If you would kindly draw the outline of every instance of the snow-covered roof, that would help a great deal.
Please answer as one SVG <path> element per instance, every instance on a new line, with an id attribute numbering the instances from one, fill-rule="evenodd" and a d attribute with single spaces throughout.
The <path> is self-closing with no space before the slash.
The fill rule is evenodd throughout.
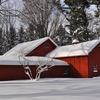
<path id="1" fill-rule="evenodd" d="M 54 50 L 48 54 L 46 55 L 49 57 L 66 57 L 79 56 L 87 55 L 100 43 L 100 39 L 96 39 L 96 40 L 89 41 L 81 43 L 70 45 L 69 45 L 58 47 Z"/>
<path id="2" fill-rule="evenodd" d="M 75 39 L 71 42 L 74 43 L 72 44 L 79 43 L 79 40 Z"/>
<path id="3" fill-rule="evenodd" d="M 0 65 L 38 65 L 42 64 L 43 65 L 55 65 L 53 66 L 60 65 L 69 65 L 63 61 L 55 59 L 44 57 L 30 56 L 32 57 L 24 57 L 18 56 L 20 57 L 16 56 L 11 56 L 13 57 L 9 56 L 0 56 Z"/>
<path id="4" fill-rule="evenodd" d="M 13 56 L 26 55 L 36 48 L 47 40 L 49 39 L 56 47 L 58 45 L 52 41 L 54 40 L 50 39 L 52 38 L 46 37 L 44 38 L 43 38 L 36 40 L 27 42 L 21 43 L 17 45 L 13 48 L 4 54 L 3 56 Z"/>

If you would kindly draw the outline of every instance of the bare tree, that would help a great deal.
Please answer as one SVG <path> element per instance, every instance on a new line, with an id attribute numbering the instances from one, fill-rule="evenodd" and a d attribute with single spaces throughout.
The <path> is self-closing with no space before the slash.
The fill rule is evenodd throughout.
<path id="1" fill-rule="evenodd" d="M 34 36 L 34 38 L 39 38 L 47 36 L 53 37 L 51 36 L 55 34 L 53 33 L 56 33 L 57 30 L 59 25 L 61 24 L 61 15 L 60 13 L 54 5 L 53 2 L 53 0 L 23 0 L 24 7 L 23 9 L 22 16 L 22 20 L 23 22 L 29 24 L 27 25 L 31 27 L 28 29 L 32 29 L 32 33 L 30 30 L 29 32 L 33 34 L 30 36 Z"/>
<path id="2" fill-rule="evenodd" d="M 42 73 L 49 70 L 51 67 L 54 67 L 53 60 L 52 58 L 48 58 L 45 62 L 44 64 L 43 62 L 39 60 L 38 63 L 39 61 L 39 66 L 37 67 L 36 72 L 35 80 L 39 80 Z M 51 63 L 51 64 L 50 65 L 50 63 Z"/>
<path id="3" fill-rule="evenodd" d="M 44 58 L 44 61 L 43 58 L 39 57 L 38 57 L 36 62 L 37 62 L 36 74 L 35 79 L 37 82 L 39 80 L 42 73 L 46 71 L 48 71 L 48 69 L 51 69 L 49 68 L 54 67 L 54 63 L 52 58 Z M 18 56 L 19 62 L 22 66 L 25 73 L 29 78 L 29 79 L 33 80 L 32 70 L 30 68 L 30 64 L 29 64 L 32 60 L 31 58 L 31 60 L 24 56 L 23 52 L 22 51 L 18 52 L 21 54 Z"/>
<path id="4" fill-rule="evenodd" d="M 26 56 L 22 55 L 20 55 L 18 56 L 19 60 L 19 61 L 22 66 L 25 73 L 29 78 L 29 79 L 33 80 L 32 72 L 29 66 L 29 60 L 24 57 Z"/>

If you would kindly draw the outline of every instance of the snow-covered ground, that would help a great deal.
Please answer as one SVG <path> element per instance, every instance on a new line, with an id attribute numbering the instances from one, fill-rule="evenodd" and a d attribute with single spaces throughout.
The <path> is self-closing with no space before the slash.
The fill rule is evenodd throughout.
<path id="1" fill-rule="evenodd" d="M 41 79 L 38 81 L 27 80 L 15 81 L 1 81 L 0 84 L 0 100 L 100 100 L 100 77 L 96 77 L 98 78 L 92 78 L 86 79 L 88 78 L 83 79 L 77 78 L 76 79 L 72 78 L 57 78 L 51 79 L 53 78 L 47 79 Z"/>

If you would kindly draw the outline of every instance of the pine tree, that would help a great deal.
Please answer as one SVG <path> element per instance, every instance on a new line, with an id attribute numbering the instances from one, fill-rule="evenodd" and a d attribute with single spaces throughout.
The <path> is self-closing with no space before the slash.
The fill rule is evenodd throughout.
<path id="1" fill-rule="evenodd" d="M 3 40 L 2 37 L 3 39 L 2 34 L 2 28 L 0 28 L 0 56 L 3 52 L 2 51 L 3 43 L 2 45 Z"/>
<path id="2" fill-rule="evenodd" d="M 89 5 L 87 1 L 88 0 L 65 0 L 65 2 L 68 6 L 70 10 L 69 13 L 69 18 L 70 26 L 69 27 L 71 36 L 74 38 L 76 38 L 82 41 L 87 41 L 89 38 L 88 23 L 89 25 L 87 18 L 85 10 L 86 7 L 89 7 Z"/>
<path id="3" fill-rule="evenodd" d="M 77 38 L 82 41 L 85 41 L 94 39 L 100 37 L 100 0 L 64 0 L 64 1 L 68 6 L 70 9 L 70 22 L 71 20 L 70 25 L 69 29 L 70 27 L 71 36 L 72 34 L 73 38 Z M 86 9 L 89 9 L 91 5 L 96 5 L 94 6 L 98 9 L 95 11 L 95 16 L 93 16 L 91 20 L 91 15 L 90 17 L 87 13 L 86 15 Z M 91 13 L 90 11 L 89 13 Z"/>
<path id="4" fill-rule="evenodd" d="M 35 31 L 35 30 L 32 24 L 29 24 L 29 26 L 27 30 L 27 40 L 31 40 L 30 41 L 38 38 L 39 37 Z"/>
<path id="5" fill-rule="evenodd" d="M 13 48 L 15 46 L 16 42 L 16 31 L 14 27 L 12 26 L 14 25 L 10 25 L 9 34 L 9 42 L 10 46 L 9 44 L 10 48 Z"/>
<path id="6" fill-rule="evenodd" d="M 55 37 L 54 40 L 58 45 L 63 45 L 68 44 L 68 37 L 69 37 L 67 32 L 63 26 L 61 25 L 60 25 L 57 32 Z"/>
<path id="7" fill-rule="evenodd" d="M 25 32 L 23 26 L 21 26 L 18 32 L 19 36 L 18 34 L 18 39 L 19 43 L 21 43 L 27 41 L 26 39 L 27 37 Z"/>

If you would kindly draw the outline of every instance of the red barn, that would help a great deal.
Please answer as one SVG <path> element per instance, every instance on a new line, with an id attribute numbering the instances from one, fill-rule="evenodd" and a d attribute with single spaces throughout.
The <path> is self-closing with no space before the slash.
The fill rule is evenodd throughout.
<path id="1" fill-rule="evenodd" d="M 68 64 L 63 61 L 54 59 L 50 60 L 52 58 L 42 57 L 46 55 L 57 47 L 57 44 L 52 41 L 49 37 L 46 37 L 44 38 L 32 41 L 21 43 L 16 46 L 10 50 L 0 57 L 0 80 L 13 80 L 17 79 L 15 80 L 22 79 L 27 79 L 29 78 L 25 73 L 24 67 L 29 66 L 30 70 L 31 68 L 32 76 L 35 77 L 36 73 L 36 69 L 39 65 L 44 64 L 49 65 L 47 66 L 51 66 L 53 63 L 53 67 L 52 67 L 46 71 L 42 73 L 41 77 L 66 77 L 65 75 L 65 71 L 68 70 L 69 70 Z"/>
<path id="2" fill-rule="evenodd" d="M 1 56 L 0 59 L 0 81 L 3 80 L 1 81 L 10 80 L 17 80 L 28 79 L 30 78 L 28 74 L 29 72 L 31 77 L 31 78 L 35 78 L 36 74 L 36 70 L 39 65 L 41 65 L 54 66 L 52 67 L 46 71 L 44 71 L 41 75 L 41 77 L 53 77 L 51 78 L 58 77 L 65 77 L 64 72 L 69 69 L 68 64 L 63 61 L 55 59 L 53 59 L 45 57 L 23 57 L 25 58 L 21 57 L 20 58 L 18 57 L 14 57 L 16 56 L 10 57 L 8 57 L 4 56 L 6 57 Z"/>
<path id="3" fill-rule="evenodd" d="M 28 78 L 24 71 L 23 67 L 23 63 L 26 67 L 28 62 L 30 69 L 32 70 L 32 74 L 34 78 L 36 74 L 36 69 L 39 65 L 40 62 L 44 63 L 49 62 L 48 66 L 52 65 L 49 60 L 52 58 L 53 58 L 53 60 L 54 66 L 47 71 L 43 72 L 41 76 L 42 77 L 85 77 L 90 77 L 99 76 L 100 74 L 100 60 L 99 62 L 100 54 L 100 40 L 94 40 L 86 42 L 76 44 L 63 46 L 59 47 L 57 45 L 53 40 L 48 37 L 46 37 L 44 38 L 32 41 L 21 43 L 16 46 L 10 50 L 0 57 L 0 80 L 5 80 L 22 79 L 26 79 Z M 60 60 L 55 60 L 54 58 L 58 59 Z M 26 58 L 24 59 L 19 59 L 21 58 Z M 24 60 L 27 59 L 26 61 Z"/>
<path id="4" fill-rule="evenodd" d="M 59 47 L 58 47 L 50 53 L 47 56 L 59 59 L 69 63 L 71 68 L 71 72 L 70 70 L 71 74 L 70 72 L 71 77 L 85 77 L 83 78 L 89 77 L 100 76 L 100 40 L 98 39 L 96 40 L 94 40 L 86 42 L 76 44 L 63 46 Z"/>
<path id="5" fill-rule="evenodd" d="M 32 41 L 21 43 L 17 45 L 13 48 L 4 54 L 3 56 L 18 56 L 22 55 L 27 56 L 44 56 L 48 53 L 55 49 L 57 46 L 58 45 L 54 42 L 53 41 L 51 38 L 47 37 L 43 38 Z"/>

